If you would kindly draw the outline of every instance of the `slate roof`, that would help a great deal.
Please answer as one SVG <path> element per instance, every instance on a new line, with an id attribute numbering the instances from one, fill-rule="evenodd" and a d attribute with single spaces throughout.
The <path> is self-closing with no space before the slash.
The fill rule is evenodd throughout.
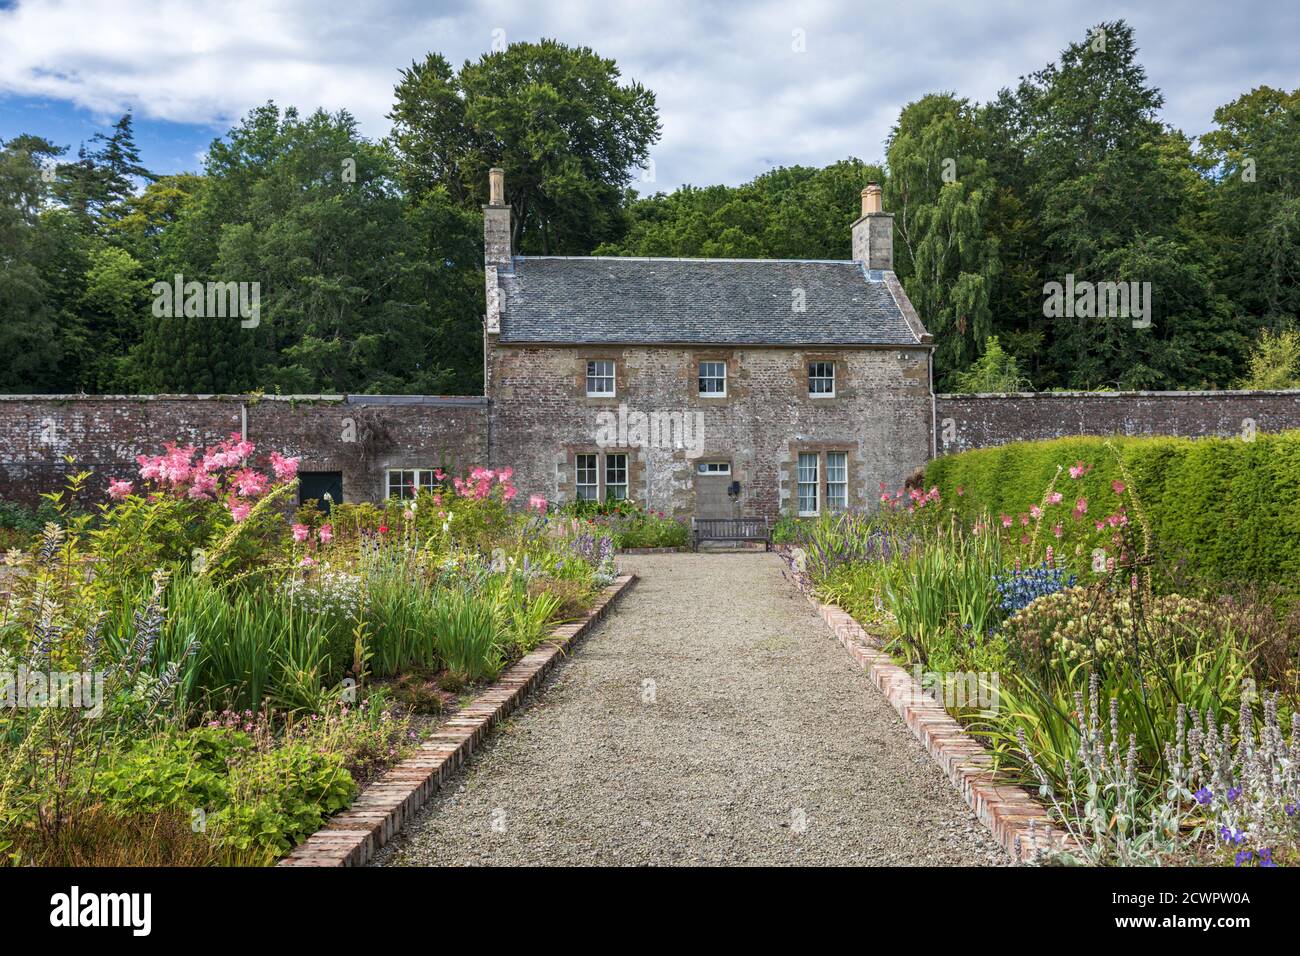
<path id="1" fill-rule="evenodd" d="M 502 292 L 501 343 L 600 344 L 821 345 L 917 345 L 920 320 L 910 325 L 897 299 L 905 295 L 892 274 L 867 269 L 858 261 L 681 259 L 619 257 L 514 257 L 511 270 L 497 274 Z M 803 289 L 805 312 L 791 308 L 795 289 Z"/>

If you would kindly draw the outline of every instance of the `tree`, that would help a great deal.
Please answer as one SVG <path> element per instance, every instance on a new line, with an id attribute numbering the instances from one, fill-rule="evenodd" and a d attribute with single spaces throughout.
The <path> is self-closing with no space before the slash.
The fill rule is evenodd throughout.
<path id="1" fill-rule="evenodd" d="M 675 257 L 847 259 L 851 249 L 850 225 L 860 208 L 860 192 L 869 181 L 883 179 L 883 168 L 849 158 L 822 169 L 795 167 L 773 169 L 740 186 L 683 187 L 670 194 L 659 193 L 633 202 L 628 208 L 630 223 L 625 237 L 598 247 L 596 254 Z"/>
<path id="2" fill-rule="evenodd" d="M 440 186 L 453 203 L 475 211 L 486 195 L 488 169 L 496 165 L 505 169 L 507 196 L 513 212 L 512 249 L 547 254 L 586 254 L 602 241 L 618 238 L 623 229 L 622 207 L 632 168 L 644 166 L 661 132 L 653 93 L 637 83 L 621 85 L 618 65 L 585 47 L 572 48 L 551 39 L 535 43 L 518 43 L 465 64 L 457 74 L 443 56 L 433 53 L 403 72 L 396 92 L 391 139 L 404 185 L 415 202 Z"/>
<path id="3" fill-rule="evenodd" d="M 476 384 L 481 361 L 466 362 L 465 343 L 473 341 L 463 317 L 481 293 L 481 251 L 469 222 L 448 212 L 447 203 L 434 193 L 415 209 L 399 191 L 393 158 L 385 146 L 362 139 L 350 114 L 317 112 L 305 117 L 269 104 L 252 111 L 227 137 L 211 144 L 202 186 L 171 204 L 176 219 L 167 224 L 155 279 L 170 283 L 177 272 L 188 281 L 256 284 L 260 306 L 258 317 L 153 316 L 132 364 L 148 387 L 157 390 L 321 392 L 439 391 Z"/>
<path id="4" fill-rule="evenodd" d="M 984 354 L 978 358 L 967 371 L 956 373 L 953 377 L 956 391 L 960 393 L 1007 393 L 1027 390 L 1030 386 L 1028 378 L 1024 376 L 1015 357 L 1003 351 L 996 336 L 989 336 L 986 341 Z"/>
<path id="5" fill-rule="evenodd" d="M 996 186 L 987 171 L 982 131 L 969 101 L 947 94 L 933 94 L 905 106 L 886 147 L 889 175 L 884 188 L 885 208 L 895 213 L 895 268 L 909 296 L 936 340 L 935 363 L 940 382 L 972 362 L 980 345 L 992 332 L 991 294 L 999 267 L 997 239 L 986 230 L 985 217 Z"/>
<path id="6" fill-rule="evenodd" d="M 1249 357 L 1247 375 L 1239 384 L 1240 388 L 1273 390 L 1300 389 L 1300 330 L 1289 328 L 1279 333 L 1264 330 Z"/>
<path id="7" fill-rule="evenodd" d="M 1263 86 L 1215 110 L 1216 128 L 1200 137 L 1199 163 L 1213 182 L 1213 197 L 1206 225 L 1214 250 L 1217 280 L 1235 304 L 1239 313 L 1273 329 L 1300 320 L 1300 175 L 1295 158 L 1300 156 L 1300 89 L 1287 92 Z"/>

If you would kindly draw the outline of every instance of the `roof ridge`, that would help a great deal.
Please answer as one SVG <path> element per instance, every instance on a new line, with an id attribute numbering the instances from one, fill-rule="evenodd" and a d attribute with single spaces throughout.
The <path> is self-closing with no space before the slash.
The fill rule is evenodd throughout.
<path id="1" fill-rule="evenodd" d="M 793 259 L 763 258 L 688 257 L 615 256 L 525 256 L 520 255 L 512 258 L 524 261 L 552 260 L 557 261 L 609 261 L 632 262 L 682 262 L 701 263 L 714 262 L 747 263 L 825 264 L 840 265 L 853 265 L 860 264 L 861 260 Z"/>

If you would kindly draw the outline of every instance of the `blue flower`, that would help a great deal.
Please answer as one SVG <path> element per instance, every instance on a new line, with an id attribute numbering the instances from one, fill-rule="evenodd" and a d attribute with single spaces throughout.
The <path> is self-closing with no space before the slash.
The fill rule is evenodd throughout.
<path id="1" fill-rule="evenodd" d="M 1233 803 L 1240 796 L 1242 792 L 1241 788 L 1234 787 L 1228 790 L 1226 795 L 1228 803 Z"/>
<path id="2" fill-rule="evenodd" d="M 1271 854 L 1271 847 L 1261 848 L 1259 852 L 1259 867 L 1276 867 L 1276 864 L 1272 861 Z"/>
<path id="3" fill-rule="evenodd" d="M 1230 828 L 1224 824 L 1219 827 L 1219 834 L 1224 843 L 1228 843 L 1234 845 L 1239 845 L 1245 841 L 1246 837 L 1245 833 L 1234 828 Z"/>
<path id="4" fill-rule="evenodd" d="M 1252 851 L 1248 850 L 1243 851 L 1239 851 L 1235 856 L 1235 865 L 1239 867 L 1245 862 L 1251 861 L 1253 855 Z"/>
<path id="5" fill-rule="evenodd" d="M 1206 806 L 1211 803 L 1213 795 L 1211 791 L 1207 787 L 1203 787 L 1197 791 L 1193 795 L 1197 803 L 1202 806 Z"/>

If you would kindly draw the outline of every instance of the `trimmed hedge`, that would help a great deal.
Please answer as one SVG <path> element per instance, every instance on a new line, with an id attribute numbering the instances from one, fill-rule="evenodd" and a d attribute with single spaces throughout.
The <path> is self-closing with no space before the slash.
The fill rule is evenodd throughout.
<path id="1" fill-rule="evenodd" d="M 938 484 L 945 503 L 970 520 L 982 512 L 1016 514 L 1039 502 L 1059 465 L 1062 470 L 1056 486 L 1068 499 L 1079 495 L 1098 502 L 1112 496 L 1110 481 L 1121 477 L 1120 467 L 1106 443 L 1112 443 L 1123 460 L 1156 539 L 1155 546 L 1163 563 L 1185 561 L 1188 571 L 1213 581 L 1275 582 L 1295 590 L 1300 582 L 1300 430 L 1258 436 L 1251 442 L 1234 439 L 1127 438 L 1076 437 L 1047 441 L 1018 443 L 937 458 L 926 467 L 926 488 Z M 1083 479 L 1070 479 L 1067 469 L 1079 461 L 1095 466 Z"/>

